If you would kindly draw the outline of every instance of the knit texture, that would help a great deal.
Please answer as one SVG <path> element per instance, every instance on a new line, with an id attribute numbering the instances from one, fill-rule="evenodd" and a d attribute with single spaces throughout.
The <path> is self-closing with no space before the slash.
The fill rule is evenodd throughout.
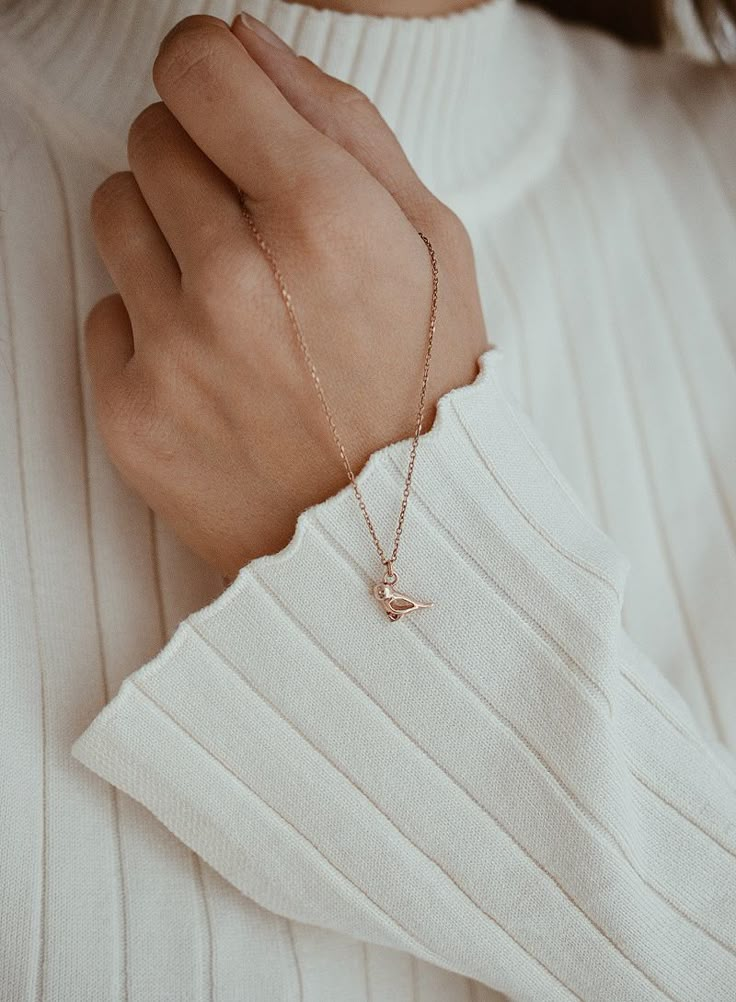
<path id="1" fill-rule="evenodd" d="M 89 194 L 110 170 L 124 168 L 126 125 L 153 94 L 148 73 L 159 38 L 193 4 L 39 2 L 0 10 L 0 740 L 5 766 L 0 775 L 0 997 L 5 1001 L 433 1002 L 523 1000 L 730 1002 L 736 994 L 736 700 L 736 497 L 735 94 L 733 72 L 627 50 L 594 32 L 568 29 L 506 1 L 428 22 L 365 18 L 264 1 L 251 7 L 311 58 L 364 88 L 386 114 L 425 180 L 462 215 L 472 235 L 491 341 L 478 381 L 443 398 L 435 427 L 422 441 L 402 546 L 402 585 L 436 606 L 395 625 L 385 621 L 369 593 L 377 562 L 353 499 L 345 492 L 302 515 L 296 537 L 283 553 L 249 564 L 226 592 L 121 483 L 97 438 L 81 344 L 83 315 L 110 287 L 88 231 Z M 383 537 L 391 534 L 408 446 L 401 442 L 373 456 L 360 478 Z"/>

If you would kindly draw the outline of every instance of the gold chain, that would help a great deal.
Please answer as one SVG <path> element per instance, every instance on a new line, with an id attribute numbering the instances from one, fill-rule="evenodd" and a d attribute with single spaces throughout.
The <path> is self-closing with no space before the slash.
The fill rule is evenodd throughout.
<path id="1" fill-rule="evenodd" d="M 397 578 L 394 569 L 398 554 L 411 487 L 419 439 L 424 417 L 426 394 L 436 324 L 439 282 L 439 272 L 436 254 L 430 241 L 424 233 L 418 232 L 428 251 L 432 274 L 432 289 L 427 341 L 419 401 L 401 502 L 391 554 L 387 557 L 379 539 L 338 431 L 334 415 L 326 396 L 289 292 L 274 253 L 258 229 L 246 205 L 243 193 L 239 192 L 242 213 L 260 249 L 270 266 L 299 346 L 308 369 L 324 413 L 360 509 L 382 564 L 385 568 L 384 584 L 389 586 L 396 583 Z M 411 610 L 407 609 L 394 616 L 388 609 L 390 619 L 395 619 Z M 425 607 L 421 602 L 415 607 Z"/>

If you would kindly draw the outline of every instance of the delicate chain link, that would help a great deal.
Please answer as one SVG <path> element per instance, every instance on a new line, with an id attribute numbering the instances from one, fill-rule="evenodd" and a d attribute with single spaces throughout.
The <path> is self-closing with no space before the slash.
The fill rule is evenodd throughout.
<path id="1" fill-rule="evenodd" d="M 397 558 L 412 482 L 419 439 L 424 417 L 426 394 L 436 324 L 439 283 L 439 271 L 435 251 L 427 236 L 418 232 L 429 253 L 432 275 L 432 288 L 427 340 L 419 402 L 400 508 L 391 555 L 387 558 L 379 539 L 338 431 L 332 410 L 328 402 L 288 290 L 274 254 L 258 229 L 246 205 L 243 193 L 239 192 L 243 215 L 259 247 L 271 268 L 299 346 L 309 371 L 321 405 L 360 509 L 380 559 L 386 570 L 386 580 L 397 580 L 393 568 Z"/>

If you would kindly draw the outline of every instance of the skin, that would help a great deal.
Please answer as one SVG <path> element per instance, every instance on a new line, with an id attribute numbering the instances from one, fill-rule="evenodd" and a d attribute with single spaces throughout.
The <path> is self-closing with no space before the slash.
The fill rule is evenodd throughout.
<path id="1" fill-rule="evenodd" d="M 110 456 L 126 481 L 190 548 L 230 579 L 250 559 L 280 550 L 291 538 L 299 513 L 339 490 L 347 480 L 271 272 L 241 214 L 237 191 L 241 188 L 258 227 L 276 254 L 356 473 L 374 450 L 412 434 L 426 342 L 431 286 L 430 262 L 418 228 L 432 239 L 440 264 L 440 305 L 424 427 L 430 427 L 438 397 L 476 377 L 478 357 L 487 347 L 469 240 L 457 218 L 420 183 L 391 132 L 365 96 L 297 57 L 263 25 L 196 16 L 183 20 L 163 41 L 152 72 L 161 101 L 145 109 L 131 125 L 128 144 L 129 171 L 112 175 L 94 192 L 91 220 L 97 245 L 118 292 L 97 302 L 86 322 L 86 348 L 99 426 Z"/>

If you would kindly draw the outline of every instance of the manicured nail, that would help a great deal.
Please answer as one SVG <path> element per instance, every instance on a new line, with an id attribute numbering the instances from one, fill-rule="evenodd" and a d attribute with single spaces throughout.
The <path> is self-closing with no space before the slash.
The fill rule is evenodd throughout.
<path id="1" fill-rule="evenodd" d="M 264 41 L 274 47 L 282 51 L 289 52 L 293 51 L 285 42 L 260 20 L 245 12 L 241 12 L 239 18 L 243 25 Z"/>

